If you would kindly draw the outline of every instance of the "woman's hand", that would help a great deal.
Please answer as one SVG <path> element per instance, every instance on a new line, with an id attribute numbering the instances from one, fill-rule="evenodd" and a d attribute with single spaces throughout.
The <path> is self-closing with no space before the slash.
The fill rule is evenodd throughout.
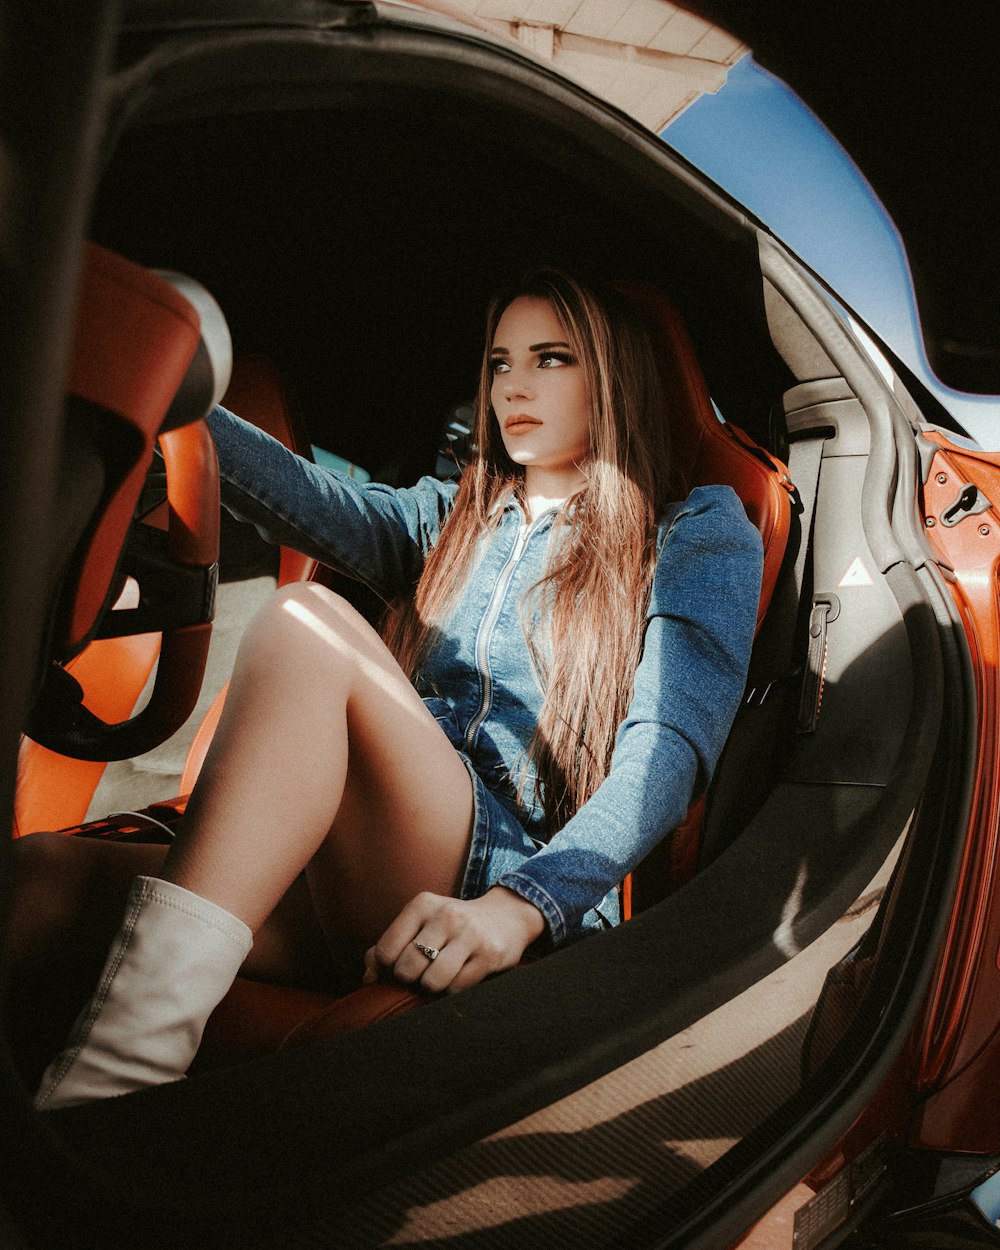
<path id="1" fill-rule="evenodd" d="M 536 907 L 505 887 L 496 886 L 478 899 L 462 900 L 423 892 L 409 902 L 375 946 L 366 951 L 363 983 L 375 982 L 381 969 L 389 970 L 403 983 L 417 983 L 430 992 L 452 992 L 476 984 L 489 975 L 516 965 L 529 944 L 542 934 L 546 922 Z"/>

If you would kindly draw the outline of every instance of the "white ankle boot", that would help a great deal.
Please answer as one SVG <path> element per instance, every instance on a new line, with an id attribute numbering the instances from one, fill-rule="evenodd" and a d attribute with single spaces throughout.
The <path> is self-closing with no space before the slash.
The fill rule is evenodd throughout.
<path id="1" fill-rule="evenodd" d="M 95 994 L 74 1025 L 65 1049 L 48 1066 L 35 1099 L 35 1107 L 49 1109 L 71 1106 L 182 1078 L 196 1053 L 209 1015 L 230 987 L 252 944 L 252 931 L 228 911 L 173 883 L 141 876 L 133 882 L 124 919 L 110 951 Z"/>

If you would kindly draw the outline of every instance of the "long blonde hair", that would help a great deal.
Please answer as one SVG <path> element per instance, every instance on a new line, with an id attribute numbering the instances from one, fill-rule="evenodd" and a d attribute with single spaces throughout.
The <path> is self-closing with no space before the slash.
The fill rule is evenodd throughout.
<path id="1" fill-rule="evenodd" d="M 529 651 L 546 695 L 518 784 L 532 771 L 550 830 L 559 829 L 599 786 L 609 771 L 616 732 L 627 711 L 638 661 L 656 557 L 656 524 L 670 496 L 668 427 L 655 362 L 645 327 L 635 309 L 614 291 L 598 293 L 556 269 L 537 269 L 491 301 L 475 411 L 475 456 L 463 473 L 451 515 L 428 556 L 413 598 L 394 607 L 384 634 L 403 669 L 415 680 L 432 637 L 463 589 L 479 537 L 499 526 L 504 503 L 511 493 L 524 501 L 524 470 L 507 457 L 490 400 L 492 378 L 490 351 L 501 314 L 514 299 L 524 294 L 548 299 L 567 336 L 571 350 L 584 369 L 591 401 L 591 451 L 584 466 L 585 484 L 565 506 L 553 532 L 547 569 L 520 608 Z M 542 641 L 527 623 L 541 618 Z"/>

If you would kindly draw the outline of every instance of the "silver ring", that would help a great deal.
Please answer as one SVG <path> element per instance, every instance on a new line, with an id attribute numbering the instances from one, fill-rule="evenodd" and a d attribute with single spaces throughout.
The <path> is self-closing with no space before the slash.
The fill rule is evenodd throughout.
<path id="1" fill-rule="evenodd" d="M 431 962 L 437 959 L 440 953 L 438 949 L 425 945 L 415 939 L 413 943 L 422 954 Z"/>

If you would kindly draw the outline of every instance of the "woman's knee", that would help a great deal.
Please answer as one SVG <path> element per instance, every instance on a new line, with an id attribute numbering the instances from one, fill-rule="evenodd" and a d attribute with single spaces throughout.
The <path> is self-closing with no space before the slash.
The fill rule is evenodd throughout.
<path id="1" fill-rule="evenodd" d="M 248 627 L 241 647 L 245 664 L 254 659 L 277 662 L 283 666 L 304 658 L 311 665 L 334 662 L 340 671 L 355 656 L 381 644 L 376 633 L 362 615 L 343 597 L 317 583 L 301 582 L 282 587 L 271 597 Z"/>

